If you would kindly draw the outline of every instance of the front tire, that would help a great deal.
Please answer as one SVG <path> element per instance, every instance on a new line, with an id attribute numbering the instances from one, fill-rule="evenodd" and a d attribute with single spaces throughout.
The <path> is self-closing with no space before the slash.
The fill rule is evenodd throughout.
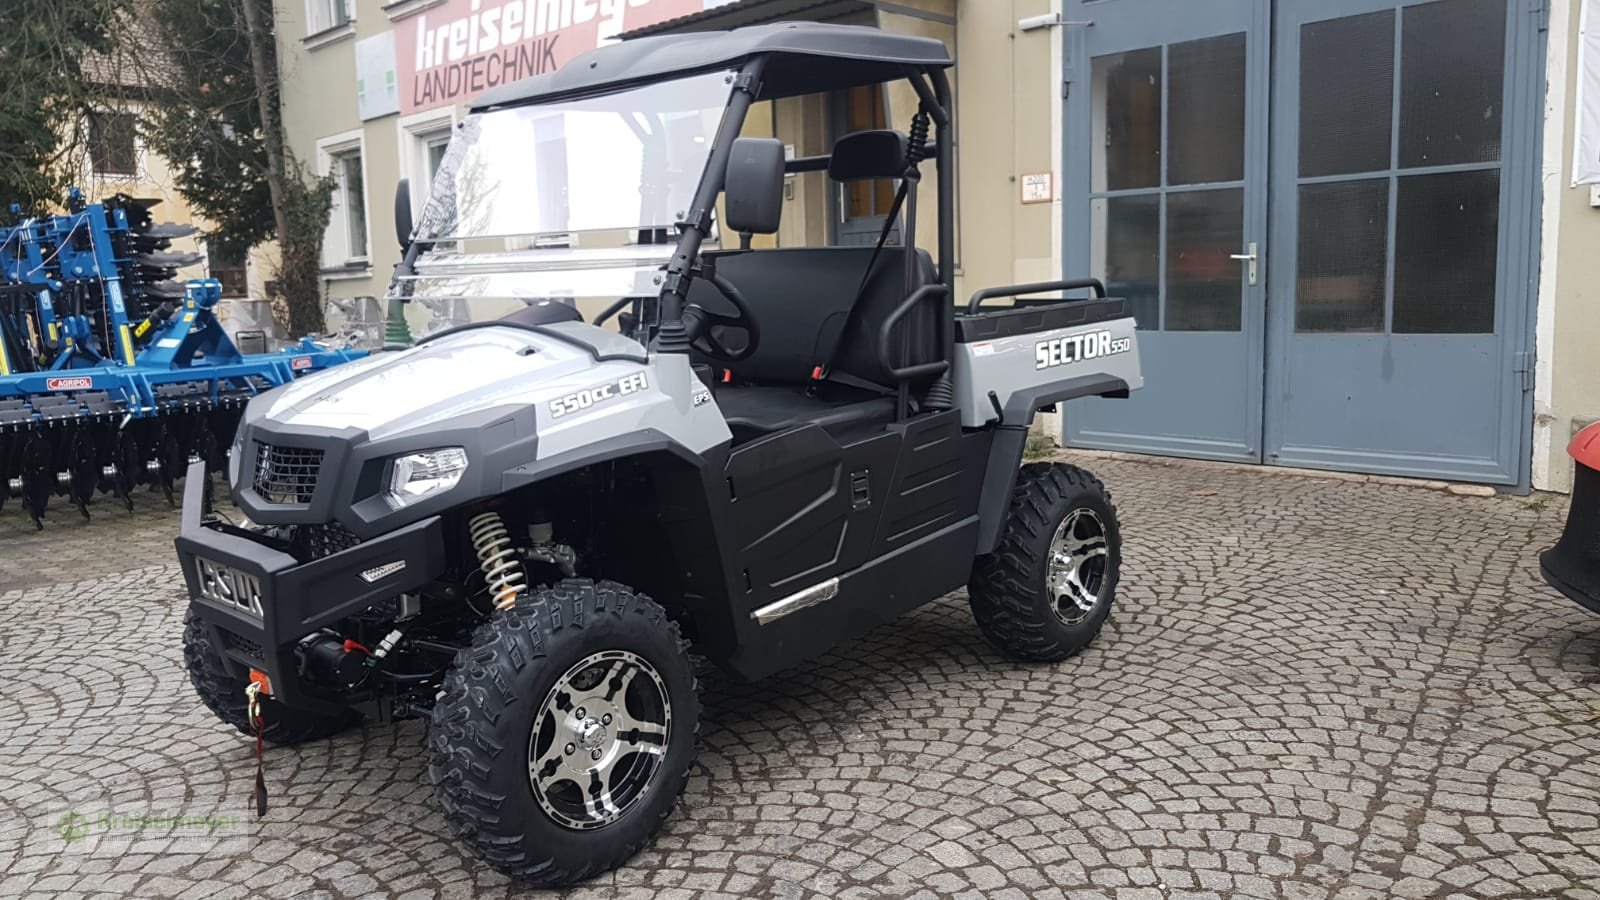
<path id="1" fill-rule="evenodd" d="M 969 601 L 977 623 L 988 641 L 1003 653 L 1028 661 L 1056 662 L 1078 654 L 1098 636 L 1109 614 L 1120 570 L 1120 535 L 1115 508 L 1102 482 L 1086 471 L 1070 465 L 1041 463 L 1023 466 L 1014 487 L 1010 510 L 995 552 L 978 559 L 969 586 Z"/>
<path id="2" fill-rule="evenodd" d="M 678 628 L 659 605 L 617 583 L 570 579 L 554 587 L 533 592 L 480 627 L 447 674 L 431 720 L 429 775 L 450 830 L 497 870 L 529 884 L 550 887 L 573 884 L 622 865 L 656 837 L 684 789 L 694 756 L 700 709 L 694 670 Z"/>
<path id="3" fill-rule="evenodd" d="M 231 675 L 219 652 L 211 644 L 211 631 L 191 610 L 186 614 L 184 638 L 184 659 L 191 682 L 203 704 L 220 720 L 246 735 L 255 736 L 249 720 L 245 690 L 250 680 L 246 674 Z M 286 706 L 265 693 L 261 697 L 262 736 L 265 742 L 277 746 L 289 746 L 325 739 L 346 730 L 359 721 L 360 717 L 354 713 L 326 715 Z"/>

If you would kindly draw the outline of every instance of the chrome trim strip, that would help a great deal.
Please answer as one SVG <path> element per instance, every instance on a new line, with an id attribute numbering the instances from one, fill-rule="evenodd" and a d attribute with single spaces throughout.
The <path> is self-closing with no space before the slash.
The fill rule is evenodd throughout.
<path id="1" fill-rule="evenodd" d="M 810 607 L 834 598 L 838 595 L 839 583 L 838 577 L 833 577 L 755 610 L 752 615 L 758 624 L 765 625 L 796 611 Z"/>

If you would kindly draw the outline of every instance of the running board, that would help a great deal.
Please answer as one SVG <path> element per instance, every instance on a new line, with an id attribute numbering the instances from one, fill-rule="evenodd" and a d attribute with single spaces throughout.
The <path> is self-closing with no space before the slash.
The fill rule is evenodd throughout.
<path id="1" fill-rule="evenodd" d="M 789 614 L 835 598 L 839 592 L 840 578 L 833 577 L 757 609 L 752 615 L 758 624 L 766 625 Z"/>

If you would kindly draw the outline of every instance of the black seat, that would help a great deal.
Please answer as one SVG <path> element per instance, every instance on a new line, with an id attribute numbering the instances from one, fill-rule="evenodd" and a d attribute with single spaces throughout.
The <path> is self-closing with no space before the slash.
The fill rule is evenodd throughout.
<path id="1" fill-rule="evenodd" d="M 733 434 L 735 443 L 743 443 L 754 438 L 814 423 L 833 433 L 867 424 L 888 424 L 894 418 L 894 400 L 889 397 L 871 397 L 844 402 L 820 399 L 792 386 L 763 386 L 748 385 L 735 388 L 723 388 L 716 393 L 716 400 Z"/>
<path id="2" fill-rule="evenodd" d="M 856 246 L 706 252 L 720 274 L 740 289 L 758 319 L 764 338 L 753 356 L 738 363 L 725 363 L 696 354 L 694 362 L 710 364 L 716 371 L 731 370 L 736 380 L 761 384 L 808 384 L 816 367 L 826 364 L 848 317 L 852 302 L 873 248 Z M 905 248 L 885 247 L 874 264 L 856 317 L 864 320 L 881 307 L 877 322 L 905 296 L 902 282 Z M 881 380 L 884 376 L 876 371 L 876 330 L 870 347 L 863 341 L 865 329 L 857 328 L 851 348 L 840 354 L 843 369 L 866 380 Z M 714 286 L 699 278 L 692 283 L 688 300 L 712 312 L 731 316 L 736 311 Z M 917 269 L 923 279 L 935 278 L 932 261 L 925 251 L 918 250 Z M 741 337 L 735 329 L 729 333 L 731 344 Z"/>
<path id="3" fill-rule="evenodd" d="M 832 430 L 868 421 L 893 421 L 893 400 L 867 391 L 829 383 L 810 395 L 813 371 L 826 364 L 850 313 L 850 304 L 871 254 L 872 247 L 827 247 L 710 253 L 720 274 L 739 287 L 762 327 L 762 341 L 750 359 L 729 364 L 696 355 L 693 361 L 731 372 L 730 382 L 716 387 L 716 400 L 734 432 L 736 443 L 813 422 Z M 903 284 L 904 247 L 885 247 L 874 264 L 849 338 L 836 356 L 834 369 L 889 388 L 876 347 L 880 322 L 906 294 Z M 939 357 L 933 320 L 913 312 L 896 331 L 922 352 L 908 351 L 911 363 Z M 733 307 L 710 285 L 697 279 L 688 298 L 713 312 L 733 314 Z M 915 286 L 937 277 L 928 253 L 917 250 Z"/>
<path id="4" fill-rule="evenodd" d="M 939 277 L 928 253 L 899 246 L 851 246 L 710 252 L 704 255 L 721 275 L 740 289 L 762 329 L 762 342 L 748 359 L 729 364 L 699 357 L 694 361 L 730 371 L 729 384 L 717 386 L 716 399 L 739 441 L 813 423 L 834 430 L 864 423 L 893 421 L 895 406 L 890 369 L 943 359 L 936 310 L 926 303 L 901 319 L 890 338 L 891 359 L 883 359 L 879 342 L 884 321 L 911 292 Z M 907 137 L 899 132 L 880 130 L 845 135 L 836 142 L 830 159 L 829 178 L 841 182 L 900 177 L 906 169 Z M 703 278 L 692 283 L 688 300 L 716 313 L 733 314 L 732 305 Z M 841 379 L 813 385 L 814 373 L 824 368 Z M 915 394 L 926 383 L 912 384 Z"/>

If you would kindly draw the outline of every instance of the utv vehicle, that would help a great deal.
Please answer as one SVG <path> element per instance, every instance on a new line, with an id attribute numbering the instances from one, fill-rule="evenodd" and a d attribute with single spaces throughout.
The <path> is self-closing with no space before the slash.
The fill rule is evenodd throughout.
<path id="1" fill-rule="evenodd" d="M 177 549 L 191 596 L 184 655 L 199 697 L 222 720 L 280 746 L 326 737 L 359 722 L 428 717 L 431 778 L 448 827 L 493 867 L 532 884 L 563 885 L 615 868 L 654 838 L 686 785 L 700 721 L 692 653 L 752 680 L 797 664 L 965 585 L 979 629 L 1000 650 L 1025 660 L 1059 661 L 1081 650 L 1103 627 L 1118 579 L 1118 519 L 1102 484 L 1077 467 L 1019 464 L 1034 411 L 1083 395 L 1122 396 L 1142 385 L 1132 317 L 1093 280 L 989 288 L 954 306 L 953 145 L 947 51 L 941 42 L 858 27 L 783 23 L 722 32 L 648 38 L 602 47 L 555 72 L 489 91 L 457 129 L 415 228 L 401 188 L 395 217 L 408 246 L 391 288 L 395 297 L 524 303 L 507 317 L 473 322 L 259 396 L 245 412 L 228 466 L 239 522 L 206 510 L 201 476 L 190 479 Z M 920 102 L 906 129 L 843 135 L 825 156 L 790 158 L 778 139 L 739 136 L 753 102 L 903 80 Z M 896 200 L 877 241 L 864 246 L 751 248 L 753 237 L 778 231 L 788 177 L 799 172 L 837 183 L 897 179 Z M 918 190 L 925 160 L 937 176 L 935 257 L 916 245 Z M 581 320 L 574 298 L 610 298 L 591 323 Z M 740 235 L 738 250 L 716 246 L 720 234 Z"/>

